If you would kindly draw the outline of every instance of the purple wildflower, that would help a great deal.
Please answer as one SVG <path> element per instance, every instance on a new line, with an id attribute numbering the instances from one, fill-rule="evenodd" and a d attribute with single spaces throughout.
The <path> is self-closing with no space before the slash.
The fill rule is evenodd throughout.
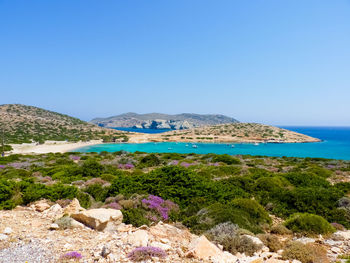
<path id="1" fill-rule="evenodd" d="M 215 163 L 209 163 L 208 166 L 219 166 L 221 165 L 217 162 Z"/>
<path id="2" fill-rule="evenodd" d="M 179 207 L 176 204 L 169 200 L 164 200 L 160 197 L 152 195 L 149 195 L 148 199 L 143 199 L 142 202 L 145 205 L 150 209 L 152 210 L 156 210 L 164 220 L 168 220 L 169 218 L 169 213 L 171 210 L 175 210 Z"/>
<path id="3" fill-rule="evenodd" d="M 71 159 L 75 161 L 78 161 L 82 158 L 79 156 L 70 156 Z"/>
<path id="4" fill-rule="evenodd" d="M 70 251 L 72 252 L 68 252 L 62 256 L 62 258 L 67 259 L 82 259 L 83 256 L 78 252 L 74 251 Z"/>
<path id="5" fill-rule="evenodd" d="M 130 163 L 126 163 L 128 164 L 119 164 L 118 167 L 120 169 L 133 169 L 135 166 L 132 164 Z"/>
<path id="6" fill-rule="evenodd" d="M 5 165 L 0 165 L 0 169 L 2 169 L 6 167 Z"/>
<path id="7" fill-rule="evenodd" d="M 178 160 L 174 160 L 168 163 L 170 164 L 167 165 L 178 165 L 179 163 L 179 161 Z"/>
<path id="8" fill-rule="evenodd" d="M 142 261 L 150 259 L 152 259 L 152 257 L 164 258 L 168 255 L 162 249 L 157 247 L 148 246 L 146 247 L 138 247 L 136 248 L 127 255 L 128 258 L 133 261 Z"/>
<path id="9" fill-rule="evenodd" d="M 110 208 L 118 210 L 121 210 L 122 208 L 122 207 L 119 203 L 115 202 L 111 202 L 113 203 L 110 203 L 104 206 L 107 208 Z"/>

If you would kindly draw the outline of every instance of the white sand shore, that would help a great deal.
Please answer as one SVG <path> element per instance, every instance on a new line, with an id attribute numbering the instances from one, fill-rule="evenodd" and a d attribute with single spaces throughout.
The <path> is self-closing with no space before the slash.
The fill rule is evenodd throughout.
<path id="1" fill-rule="evenodd" d="M 55 153 L 59 152 L 62 153 L 66 152 L 71 151 L 78 148 L 91 145 L 100 144 L 102 143 L 102 140 L 91 140 L 93 141 L 85 142 L 78 142 L 54 141 L 47 141 L 43 144 L 38 145 L 35 143 L 15 144 L 11 144 L 12 148 L 11 154 L 36 154 L 51 153 L 49 152 Z"/>

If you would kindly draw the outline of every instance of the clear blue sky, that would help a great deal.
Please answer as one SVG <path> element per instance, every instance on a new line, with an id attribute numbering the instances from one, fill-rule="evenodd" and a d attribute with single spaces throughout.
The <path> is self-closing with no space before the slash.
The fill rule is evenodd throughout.
<path id="1" fill-rule="evenodd" d="M 228 115 L 244 121 L 272 124 L 317 125 L 350 125 L 350 0 L 262 0 L 258 1 L 250 0 L 175 0 L 171 1 L 159 0 L 41 0 L 0 0 L 0 104 L 17 103 L 32 105 L 68 114 L 86 120 L 96 117 L 105 117 L 131 111 L 141 113 L 153 112 L 174 113 L 190 112 L 195 113 L 219 113 Z"/>

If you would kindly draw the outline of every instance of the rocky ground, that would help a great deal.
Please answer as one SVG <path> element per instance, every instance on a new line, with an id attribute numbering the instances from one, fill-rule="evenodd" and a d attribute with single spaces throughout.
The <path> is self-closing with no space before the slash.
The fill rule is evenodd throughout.
<path id="1" fill-rule="evenodd" d="M 166 253 L 166 257 L 154 257 L 148 262 L 180 262 L 255 263 L 266 262 L 270 263 L 289 262 L 281 259 L 282 251 L 272 252 L 265 246 L 251 257 L 239 253 L 235 255 L 225 252 L 219 247 L 208 241 L 206 237 L 193 235 L 185 228 L 160 222 L 154 225 L 138 228 L 122 223 L 122 214 L 119 210 L 102 208 L 86 210 L 80 207 L 79 202 L 75 199 L 67 206 L 63 208 L 58 204 L 51 205 L 45 201 L 39 201 L 28 207 L 18 207 L 10 211 L 0 211 L 0 262 L 26 262 L 30 263 L 41 262 L 69 262 L 73 261 L 86 262 L 133 262 L 127 255 L 138 247 L 145 247 L 149 246 L 159 248 Z M 337 261 L 338 256 L 350 253 L 350 231 L 337 231 L 329 240 L 320 236 L 316 239 L 306 238 L 297 239 L 304 243 L 318 243 L 327 249 L 329 261 Z M 65 224 L 62 220 L 56 220 L 65 215 L 71 217 L 69 223 Z M 70 255 L 72 259 L 62 257 L 68 253 L 74 253 Z M 257 242 L 261 242 L 257 237 L 250 237 Z M 293 259 L 294 263 L 300 262 Z"/>

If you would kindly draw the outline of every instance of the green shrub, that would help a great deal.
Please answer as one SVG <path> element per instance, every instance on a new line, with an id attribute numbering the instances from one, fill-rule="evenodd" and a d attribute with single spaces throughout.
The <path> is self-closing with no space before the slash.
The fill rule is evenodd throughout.
<path id="1" fill-rule="evenodd" d="M 136 227 L 139 227 L 143 225 L 149 225 L 151 221 L 144 217 L 146 216 L 145 210 L 144 210 L 140 208 L 131 208 L 129 209 L 123 209 L 121 210 L 123 214 L 123 223 L 127 224 L 131 224 Z"/>
<path id="2" fill-rule="evenodd" d="M 236 164 L 240 164 L 240 160 L 231 156 L 227 154 L 223 154 L 221 155 L 217 155 L 214 157 L 212 159 L 213 162 L 220 162 L 225 163 L 229 165 Z"/>
<path id="3" fill-rule="evenodd" d="M 214 226 L 221 223 L 230 222 L 236 224 L 240 227 L 248 230 L 254 233 L 262 233 L 262 225 L 270 222 L 269 216 L 257 202 L 253 200 L 247 199 L 238 199 L 233 202 L 227 203 L 228 204 L 216 203 L 211 205 L 201 210 L 195 215 L 185 219 L 184 224 L 191 228 L 195 231 L 199 233 L 208 230 Z"/>
<path id="4" fill-rule="evenodd" d="M 162 163 L 161 162 L 158 157 L 154 154 L 150 154 L 144 157 L 140 160 L 139 165 L 140 168 L 145 167 L 151 167 L 158 166 Z"/>
<path id="5" fill-rule="evenodd" d="M 84 191 L 85 192 L 89 194 L 97 201 L 102 201 L 102 202 L 106 199 L 108 191 L 108 189 L 100 184 L 92 184 L 85 188 Z"/>
<path id="6" fill-rule="evenodd" d="M 335 232 L 335 228 L 330 225 L 323 217 L 317 215 L 305 213 L 299 213 L 292 215 L 285 223 L 286 227 L 294 232 L 301 233 L 308 235 L 329 234 Z"/>
<path id="7" fill-rule="evenodd" d="M 83 164 L 81 168 L 81 172 L 84 177 L 99 177 L 102 173 L 104 169 L 103 165 L 100 164 L 100 163 L 93 159 L 87 159 Z"/>

